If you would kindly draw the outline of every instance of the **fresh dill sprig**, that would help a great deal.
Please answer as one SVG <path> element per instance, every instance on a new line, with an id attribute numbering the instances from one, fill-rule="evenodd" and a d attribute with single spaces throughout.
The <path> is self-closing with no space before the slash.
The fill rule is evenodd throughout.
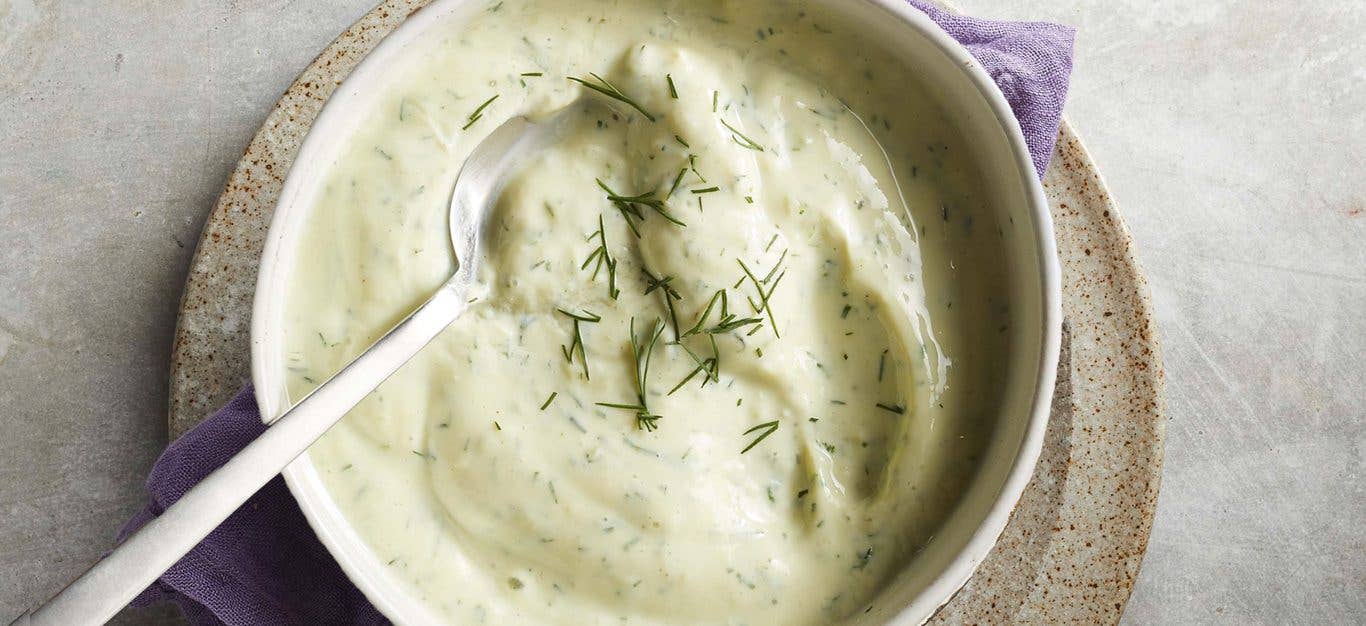
<path id="1" fill-rule="evenodd" d="M 689 330 L 682 334 L 683 338 L 699 334 L 706 334 L 710 335 L 723 334 L 750 325 L 762 323 L 762 319 L 757 317 L 740 318 L 728 311 L 728 297 L 725 289 L 718 289 L 711 298 L 696 322 Z M 707 327 L 706 324 L 718 302 L 720 303 L 719 315 L 716 324 Z"/>
<path id="2" fill-rule="evenodd" d="M 622 195 L 613 190 L 600 179 L 596 179 L 597 184 L 606 192 L 608 200 L 613 203 L 623 215 L 636 236 L 640 236 L 639 230 L 631 220 L 632 216 L 642 221 L 645 217 L 642 207 L 649 208 L 667 220 L 679 226 L 688 225 L 672 215 L 668 210 L 663 200 L 656 198 L 656 192 L 652 191 L 635 195 Z"/>
<path id="3" fill-rule="evenodd" d="M 707 376 L 704 376 L 704 383 L 710 379 L 710 372 L 714 362 L 710 359 L 697 364 L 695 368 L 672 388 L 666 395 L 671 395 L 692 379 L 699 373 L 707 372 Z"/>
<path id="4" fill-rule="evenodd" d="M 651 122 L 657 121 L 655 116 L 641 106 L 638 102 L 627 96 L 618 88 L 604 78 L 595 73 L 590 72 L 590 76 L 602 84 L 595 84 L 584 79 L 576 77 L 566 77 L 567 79 L 578 83 L 587 88 L 619 101 L 637 110 Z"/>
<path id="5" fill-rule="evenodd" d="M 683 177 L 687 173 L 689 168 L 686 166 L 680 169 L 671 186 L 669 191 L 664 198 L 670 198 L 680 185 Z"/>
<path id="6" fill-rule="evenodd" d="M 788 251 L 784 250 L 779 260 L 761 281 L 740 259 L 736 259 L 745 275 L 740 280 L 741 284 L 746 277 L 751 281 L 758 293 L 759 298 L 758 302 L 749 299 L 750 307 L 757 313 L 766 313 L 776 337 L 781 337 L 777 326 L 775 317 L 770 305 L 770 301 L 772 296 L 785 274 L 785 270 L 778 274 Z"/>
<path id="7" fill-rule="evenodd" d="M 780 255 L 780 258 L 768 274 L 764 277 L 763 282 L 766 284 L 772 279 L 774 274 L 783 263 L 789 250 L 785 248 Z"/>
<path id="8" fill-rule="evenodd" d="M 748 149 L 763 152 L 765 148 L 732 126 L 723 118 L 719 120 L 732 134 L 732 139 L 739 145 Z"/>
<path id="9" fill-rule="evenodd" d="M 696 168 L 696 164 L 697 154 L 689 154 L 688 160 L 689 164 L 688 167 L 697 178 L 703 183 L 707 183 L 706 179 Z"/>
<path id="10" fill-rule="evenodd" d="M 683 349 L 695 363 L 696 367 L 669 391 L 667 395 L 671 395 L 692 379 L 699 373 L 705 373 L 701 386 L 704 387 L 710 381 L 719 382 L 719 354 L 716 350 L 714 336 L 710 336 L 711 340 L 714 356 L 707 359 L 702 359 L 685 344 L 681 341 L 672 342 Z"/>
<path id="11" fill-rule="evenodd" d="M 657 317 L 652 325 L 651 330 L 645 334 L 649 337 L 648 342 L 638 341 L 635 331 L 635 318 L 632 317 L 629 324 L 630 342 L 635 366 L 635 389 L 637 400 L 636 404 L 597 402 L 598 406 L 634 411 L 637 422 L 637 429 L 651 431 L 657 429 L 657 421 L 663 419 L 661 415 L 651 413 L 648 407 L 647 393 L 649 368 L 654 348 L 664 329 L 663 324 Z"/>
<path id="12" fill-rule="evenodd" d="M 483 114 L 484 110 L 500 97 L 500 93 L 491 97 L 478 106 L 468 117 L 468 121 L 461 129 L 462 131 L 468 129 L 481 119 Z"/>
<path id="13" fill-rule="evenodd" d="M 750 434 L 757 431 L 761 431 L 759 435 L 746 446 L 741 452 L 742 455 L 753 448 L 779 428 L 779 421 L 775 420 L 757 425 L 745 431 L 742 436 Z"/>
<path id="14" fill-rule="evenodd" d="M 608 295 L 615 301 L 619 295 L 619 290 L 616 286 L 616 276 L 617 260 L 610 255 L 605 236 L 605 230 L 602 216 L 599 215 L 599 229 L 587 237 L 590 242 L 593 238 L 598 238 L 599 244 L 588 256 L 581 265 L 581 270 L 587 269 L 590 264 L 594 265 L 592 277 L 595 281 L 601 268 L 606 265 L 608 273 Z"/>
<path id="15" fill-rule="evenodd" d="M 674 82 L 672 78 L 671 74 L 666 74 L 666 80 L 668 87 L 669 93 L 672 99 L 679 99 L 678 93 Z"/>
<path id="16" fill-rule="evenodd" d="M 684 299 L 677 290 L 670 284 L 674 277 L 668 275 L 661 277 L 656 277 L 646 268 L 641 267 L 647 283 L 644 295 L 648 295 L 657 290 L 662 292 L 674 331 L 676 341 L 681 340 L 680 330 L 675 310 L 674 301 Z"/>
<path id="17" fill-rule="evenodd" d="M 720 352 L 716 342 L 715 334 L 709 334 L 708 338 L 712 351 L 713 356 L 712 375 L 712 380 L 719 384 L 720 380 L 719 375 L 721 363 Z"/>
<path id="18" fill-rule="evenodd" d="M 586 380 L 591 380 L 587 358 L 580 325 L 582 323 L 600 323 L 601 317 L 586 311 L 580 314 L 576 314 L 556 307 L 558 312 L 570 318 L 573 324 L 572 340 L 569 346 L 561 346 L 562 352 L 568 363 L 572 364 L 575 350 L 577 350 L 580 357 L 582 371 Z M 554 394 L 549 398 L 541 410 L 548 406 Z"/>
<path id="19" fill-rule="evenodd" d="M 541 405 L 539 411 L 545 411 L 548 406 L 554 401 L 558 394 L 557 392 L 551 392 L 544 402 Z"/>

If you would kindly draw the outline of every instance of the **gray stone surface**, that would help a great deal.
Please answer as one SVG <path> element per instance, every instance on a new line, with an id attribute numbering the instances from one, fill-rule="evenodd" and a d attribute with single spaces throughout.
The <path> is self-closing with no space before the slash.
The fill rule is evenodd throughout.
<path id="1" fill-rule="evenodd" d="M 1366 2 L 1273 3 L 1245 0 L 1014 3 L 1006 0 L 964 0 L 964 9 L 994 17 L 1051 19 L 1079 26 L 1077 70 L 1068 112 L 1086 138 L 1124 213 L 1152 282 L 1169 375 L 1169 421 L 1166 468 L 1152 543 L 1125 620 L 1130 623 L 1361 623 L 1366 620 L 1366 404 L 1366 42 Z M 120 523 L 142 504 L 141 479 L 165 441 L 166 362 L 179 292 L 198 229 L 232 166 L 279 93 L 324 44 L 368 8 L 369 0 L 324 3 L 183 1 L 177 3 L 0 0 L 0 572 L 0 621 L 49 595 L 107 548 Z M 171 610 L 125 611 L 120 623 L 176 623 Z"/>

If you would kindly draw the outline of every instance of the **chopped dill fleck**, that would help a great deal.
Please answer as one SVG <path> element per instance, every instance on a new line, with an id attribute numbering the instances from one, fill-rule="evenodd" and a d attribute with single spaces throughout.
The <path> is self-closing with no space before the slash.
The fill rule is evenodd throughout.
<path id="1" fill-rule="evenodd" d="M 853 566 L 853 569 L 858 570 L 862 570 L 866 568 L 873 555 L 873 548 L 869 547 L 859 555 L 857 564 Z"/>
<path id="2" fill-rule="evenodd" d="M 888 349 L 884 349 L 880 355 L 878 373 L 878 381 L 880 382 L 883 380 L 885 368 L 885 362 L 888 351 Z"/>
<path id="3" fill-rule="evenodd" d="M 695 189 L 689 191 L 694 194 L 703 194 L 716 192 L 720 190 L 718 186 L 713 186 L 708 188 L 700 189 Z"/>
<path id="4" fill-rule="evenodd" d="M 578 83 L 589 89 L 602 94 L 610 98 L 618 100 L 640 112 L 648 120 L 652 122 L 656 121 L 655 116 L 642 107 L 639 103 L 627 96 L 619 89 L 604 78 L 595 73 L 590 73 L 591 77 L 597 80 L 600 84 L 596 84 L 577 77 L 566 77 L 567 79 Z"/>
<path id="5" fill-rule="evenodd" d="M 543 72 L 526 72 L 519 75 L 525 77 L 538 77 L 543 76 Z"/>
<path id="6" fill-rule="evenodd" d="M 843 319 L 847 318 L 852 309 L 851 305 L 845 304 L 841 312 L 841 318 Z"/>
<path id="7" fill-rule="evenodd" d="M 466 130 L 472 126 L 480 120 L 485 109 L 501 96 L 499 94 L 491 97 L 478 106 L 468 117 L 468 122 L 460 130 Z"/>
<path id="8" fill-rule="evenodd" d="M 757 431 L 761 431 L 759 435 L 740 451 L 742 455 L 753 448 L 779 428 L 779 421 L 775 420 L 757 425 L 745 431 L 742 435 L 748 435 Z"/>
<path id="9" fill-rule="evenodd" d="M 683 139 L 680 135 L 675 134 L 674 139 L 681 145 L 686 148 L 691 148 L 687 141 Z"/>
<path id="10" fill-rule="evenodd" d="M 706 178 L 696 169 L 696 164 L 697 154 L 691 154 L 688 156 L 689 168 L 703 184 L 707 182 Z"/>
<path id="11" fill-rule="evenodd" d="M 713 91 L 712 106 L 712 111 L 714 114 L 717 110 L 717 107 L 719 94 L 716 90 Z"/>
<path id="12" fill-rule="evenodd" d="M 668 87 L 669 92 L 672 99 L 679 99 L 675 84 L 670 74 L 666 74 L 666 80 Z"/>
<path id="13" fill-rule="evenodd" d="M 722 117 L 721 122 L 733 135 L 732 138 L 734 142 L 743 147 L 749 149 L 762 152 L 764 148 L 747 136 L 732 126 Z"/>
<path id="14" fill-rule="evenodd" d="M 754 202 L 752 196 L 744 196 L 745 199 L 748 204 L 753 204 Z"/>
<path id="15" fill-rule="evenodd" d="M 540 407 L 540 411 L 544 411 L 554 400 L 557 396 L 557 392 L 551 392 L 551 393 L 542 404 Z"/>
<path id="16" fill-rule="evenodd" d="M 896 414 L 901 415 L 905 413 L 905 408 L 899 405 L 889 405 L 882 403 L 877 403 L 876 406 L 882 409 Z"/>
<path id="17" fill-rule="evenodd" d="M 672 196 L 679 186 L 683 177 L 687 173 L 689 168 L 683 166 L 679 171 L 671 186 L 669 191 L 665 197 L 666 199 Z"/>

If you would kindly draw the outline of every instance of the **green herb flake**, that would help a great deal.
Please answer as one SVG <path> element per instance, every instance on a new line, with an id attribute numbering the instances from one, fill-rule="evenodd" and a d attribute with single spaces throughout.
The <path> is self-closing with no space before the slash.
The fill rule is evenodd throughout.
<path id="1" fill-rule="evenodd" d="M 638 341 L 635 331 L 635 318 L 632 317 L 629 324 L 630 339 L 635 369 L 635 392 L 638 401 L 634 404 L 597 402 L 598 406 L 634 411 L 637 422 L 637 430 L 653 431 L 658 427 L 657 423 L 663 416 L 651 413 L 647 399 L 648 377 L 651 360 L 655 346 L 664 329 L 664 325 L 659 319 L 655 320 L 650 331 L 645 334 L 649 337 L 648 342 Z"/>
<path id="2" fill-rule="evenodd" d="M 619 295 L 619 290 L 616 285 L 616 276 L 617 260 L 610 254 L 605 236 L 605 229 L 603 219 L 599 214 L 598 223 L 600 227 L 586 238 L 590 241 L 595 238 L 598 240 L 598 245 L 588 256 L 580 266 L 580 270 L 586 270 L 589 265 L 593 265 L 592 277 L 595 281 L 603 265 L 607 268 L 608 282 L 608 296 L 615 301 Z"/>
<path id="3" fill-rule="evenodd" d="M 761 152 L 765 151 L 764 147 L 759 144 L 731 125 L 723 118 L 719 120 L 732 134 L 732 138 L 735 143 L 745 148 L 752 150 Z"/>
<path id="4" fill-rule="evenodd" d="M 744 454 L 757 445 L 778 429 L 779 425 L 779 421 L 775 420 L 757 425 L 745 431 L 742 435 L 747 435 L 759 431 L 760 434 L 746 446 L 742 449 L 741 454 Z"/>
<path id="5" fill-rule="evenodd" d="M 877 403 L 875 406 L 886 411 L 901 415 L 905 414 L 905 408 L 899 405 L 890 405 L 882 403 Z"/>
<path id="6" fill-rule="evenodd" d="M 579 77 L 565 77 L 571 81 L 576 82 L 589 89 L 621 102 L 637 110 L 651 122 L 656 121 L 656 117 L 636 101 L 625 94 L 617 87 L 596 73 L 590 73 L 591 77 L 596 80 L 597 84 Z"/>
<path id="7" fill-rule="evenodd" d="M 568 363 L 572 364 L 575 351 L 579 354 L 583 374 L 586 381 L 591 379 L 580 323 L 596 323 L 600 321 L 601 317 L 588 312 L 577 314 L 558 308 L 555 310 L 571 319 L 573 326 L 571 344 L 567 347 L 561 345 L 562 353 Z M 551 396 L 541 408 L 543 411 L 556 394 L 552 392 Z"/>
<path id="8" fill-rule="evenodd" d="M 468 117 L 468 121 L 461 129 L 462 131 L 468 129 L 481 119 L 484 111 L 495 101 L 500 97 L 500 93 L 491 97 L 478 106 Z"/>
<path id="9" fill-rule="evenodd" d="M 643 221 L 645 217 L 642 207 L 649 208 L 675 225 L 687 227 L 686 223 L 673 216 L 666 206 L 663 200 L 656 198 L 656 193 L 652 191 L 635 195 L 624 195 L 616 192 L 600 179 L 596 179 L 598 186 L 607 193 L 607 199 L 619 210 L 634 234 L 639 238 L 640 232 L 633 219 Z"/>

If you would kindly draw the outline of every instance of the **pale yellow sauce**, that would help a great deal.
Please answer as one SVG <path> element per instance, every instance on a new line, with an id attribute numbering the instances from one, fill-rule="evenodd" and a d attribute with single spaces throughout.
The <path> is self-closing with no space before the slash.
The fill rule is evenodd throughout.
<path id="1" fill-rule="evenodd" d="M 393 575 L 451 623 L 634 623 L 791 624 L 831 622 L 864 611 L 892 575 L 908 566 L 956 501 L 995 422 L 1007 310 L 997 223 L 974 192 L 973 165 L 911 69 L 867 45 L 833 18 L 801 3 L 509 0 L 489 4 L 466 22 L 444 25 L 395 66 L 387 90 L 332 167 L 306 230 L 286 313 L 291 395 L 305 394 L 431 294 L 454 270 L 444 212 L 460 162 L 485 135 L 511 116 L 550 114 L 589 93 L 592 105 L 570 123 L 568 135 L 527 164 L 510 183 L 492 216 L 483 295 L 466 314 L 310 451 L 335 501 Z M 661 324 L 644 389 L 649 417 L 596 403 L 638 404 L 631 328 L 640 344 Z M 725 292 L 735 330 L 688 335 L 717 291 Z M 680 226 L 646 205 L 629 205 L 644 217 L 626 217 L 594 180 L 625 196 L 653 192 Z M 657 119 L 565 79 L 599 73 Z M 594 271 L 600 218 L 619 293 L 612 298 L 606 264 Z M 575 322 L 556 309 L 601 317 L 579 325 L 583 350 L 573 345 Z M 645 272 L 668 282 L 679 298 L 649 288 Z M 722 323 L 718 301 L 701 328 Z"/>

